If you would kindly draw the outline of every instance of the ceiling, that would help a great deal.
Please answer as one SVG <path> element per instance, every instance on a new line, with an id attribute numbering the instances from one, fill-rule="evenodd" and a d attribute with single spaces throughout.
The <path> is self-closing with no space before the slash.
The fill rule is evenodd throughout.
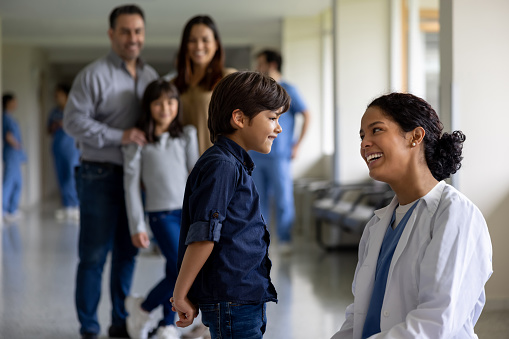
<path id="1" fill-rule="evenodd" d="M 331 5 L 331 0 L 172 0 L 139 0 L 135 2 L 145 11 L 146 25 L 146 48 L 155 53 L 160 49 L 177 47 L 184 24 L 194 15 L 207 14 L 213 17 L 219 29 L 224 46 L 279 46 L 281 32 L 281 19 L 290 16 L 308 16 L 318 14 Z M 110 46 L 106 33 L 108 26 L 108 16 L 113 7 L 130 2 L 113 0 L 0 0 L 0 15 L 2 26 L 2 42 L 10 44 L 25 44 L 42 47 L 47 51 L 51 59 L 58 61 L 59 55 L 65 53 L 67 58 L 80 56 Z"/>

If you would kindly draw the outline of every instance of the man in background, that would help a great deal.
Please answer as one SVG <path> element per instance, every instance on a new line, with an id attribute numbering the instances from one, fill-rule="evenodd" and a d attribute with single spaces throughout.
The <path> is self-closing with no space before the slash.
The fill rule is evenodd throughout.
<path id="1" fill-rule="evenodd" d="M 83 339 L 98 338 L 100 327 L 97 316 L 97 310 L 100 298 L 102 274 L 108 252 L 112 249 L 110 281 L 110 294 L 112 305 L 112 318 L 108 333 L 110 337 L 127 338 L 125 299 L 129 293 L 132 281 L 137 250 L 132 244 L 126 215 L 123 182 L 123 159 L 120 146 L 130 143 L 146 144 L 144 132 L 134 127 L 141 112 L 140 101 L 147 84 L 158 78 L 156 71 L 139 58 L 144 43 L 145 31 L 144 13 L 137 5 L 126 5 L 115 8 L 110 15 L 110 26 L 108 33 L 111 43 L 111 52 L 89 65 L 78 74 L 72 87 L 64 113 L 64 130 L 78 142 L 82 160 L 77 176 L 77 182 L 80 207 L 79 260 L 76 281 L 76 308 L 81 325 L 80 332 Z"/>
<path id="2" fill-rule="evenodd" d="M 253 178 L 259 192 L 263 215 L 268 224 L 271 219 L 271 206 L 275 206 L 275 219 L 280 251 L 284 254 L 291 253 L 291 234 L 295 217 L 295 210 L 293 192 L 293 179 L 291 171 L 291 160 L 297 155 L 300 144 L 309 126 L 310 115 L 306 105 L 295 87 L 284 80 L 281 73 L 282 65 L 282 57 L 278 52 L 271 50 L 264 50 L 257 55 L 257 70 L 273 78 L 285 89 L 291 98 L 291 105 L 289 110 L 279 118 L 279 123 L 284 131 L 274 140 L 271 152 L 267 155 L 254 152 L 249 152 L 256 165 L 256 169 L 253 173 Z M 302 114 L 303 122 L 300 129 L 297 133 L 297 138 L 294 137 L 295 127 L 295 119 L 297 114 Z"/>

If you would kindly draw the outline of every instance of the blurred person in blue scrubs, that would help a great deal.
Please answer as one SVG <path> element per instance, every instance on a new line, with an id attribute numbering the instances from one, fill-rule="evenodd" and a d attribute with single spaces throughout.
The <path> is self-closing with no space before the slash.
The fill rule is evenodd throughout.
<path id="1" fill-rule="evenodd" d="M 3 117 L 3 127 L 2 131 L 3 147 L 3 163 L 4 167 L 3 178 L 3 217 L 6 222 L 11 222 L 19 218 L 21 215 L 18 209 L 22 186 L 22 176 L 21 167 L 22 163 L 26 162 L 26 155 L 22 147 L 22 142 L 20 129 L 18 123 L 12 115 L 17 107 L 17 101 L 14 94 L 8 93 L 3 95 L 2 99 Z"/>
<path id="2" fill-rule="evenodd" d="M 280 117 L 279 122 L 283 131 L 273 142 L 272 151 L 268 154 L 249 152 L 256 165 L 256 169 L 253 173 L 253 177 L 260 196 L 262 213 L 268 224 L 271 220 L 271 206 L 275 206 L 275 216 L 280 253 L 287 254 L 291 252 L 291 233 L 295 217 L 295 212 L 293 192 L 293 178 L 291 174 L 291 160 L 296 157 L 301 142 L 309 126 L 310 114 L 304 101 L 296 88 L 284 80 L 281 73 L 282 65 L 282 58 L 279 52 L 271 50 L 264 50 L 257 55 L 257 71 L 269 76 L 278 82 L 287 92 L 291 98 L 290 110 Z M 296 114 L 302 114 L 303 120 L 300 130 L 296 132 L 297 137 L 294 136 Z"/>
<path id="3" fill-rule="evenodd" d="M 79 161 L 80 153 L 73 138 L 66 133 L 63 129 L 63 114 L 70 89 L 69 85 L 61 83 L 56 85 L 55 92 L 55 98 L 57 105 L 50 113 L 47 124 L 48 132 L 53 137 L 52 147 L 52 151 L 54 159 L 54 164 L 60 191 L 61 201 L 63 208 L 56 211 L 55 216 L 57 219 L 62 220 L 66 218 L 70 219 L 79 220 L 79 202 L 76 187 L 74 172 L 75 167 L 79 165 Z"/>

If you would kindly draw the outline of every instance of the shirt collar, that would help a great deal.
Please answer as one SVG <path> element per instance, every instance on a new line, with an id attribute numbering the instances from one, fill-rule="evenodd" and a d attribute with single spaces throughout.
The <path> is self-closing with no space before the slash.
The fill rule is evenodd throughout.
<path id="1" fill-rule="evenodd" d="M 116 66 L 125 68 L 125 61 L 119 56 L 111 49 L 108 55 L 108 59 Z M 137 58 L 136 65 L 137 63 L 137 68 L 143 69 L 142 68 L 144 67 L 145 63 L 141 58 Z"/>
<path id="2" fill-rule="evenodd" d="M 242 147 L 232 140 L 224 136 L 218 136 L 218 140 L 214 144 L 229 151 L 245 168 L 249 175 L 251 175 L 255 167 L 254 163 L 249 155 Z"/>

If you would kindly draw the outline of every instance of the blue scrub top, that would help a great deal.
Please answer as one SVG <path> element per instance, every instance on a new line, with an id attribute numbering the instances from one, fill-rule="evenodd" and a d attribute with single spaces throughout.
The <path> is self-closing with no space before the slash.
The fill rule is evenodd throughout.
<path id="1" fill-rule="evenodd" d="M 375 275 L 375 280 L 372 295 L 363 330 L 362 339 L 368 338 L 374 334 L 381 332 L 380 323 L 380 318 L 389 270 L 392 259 L 399 240 L 408 221 L 419 200 L 412 205 L 412 206 L 406 213 L 395 229 L 393 229 L 392 225 L 395 221 L 395 209 L 383 240 L 378 259 Z"/>
<path id="2" fill-rule="evenodd" d="M 3 145 L 3 162 L 16 162 L 21 163 L 26 161 L 26 155 L 22 147 L 21 131 L 17 122 L 12 116 L 9 112 L 3 112 L 3 127 L 2 131 Z M 12 133 L 21 146 L 21 149 L 16 149 L 6 142 L 6 137 L 8 132 Z"/>

